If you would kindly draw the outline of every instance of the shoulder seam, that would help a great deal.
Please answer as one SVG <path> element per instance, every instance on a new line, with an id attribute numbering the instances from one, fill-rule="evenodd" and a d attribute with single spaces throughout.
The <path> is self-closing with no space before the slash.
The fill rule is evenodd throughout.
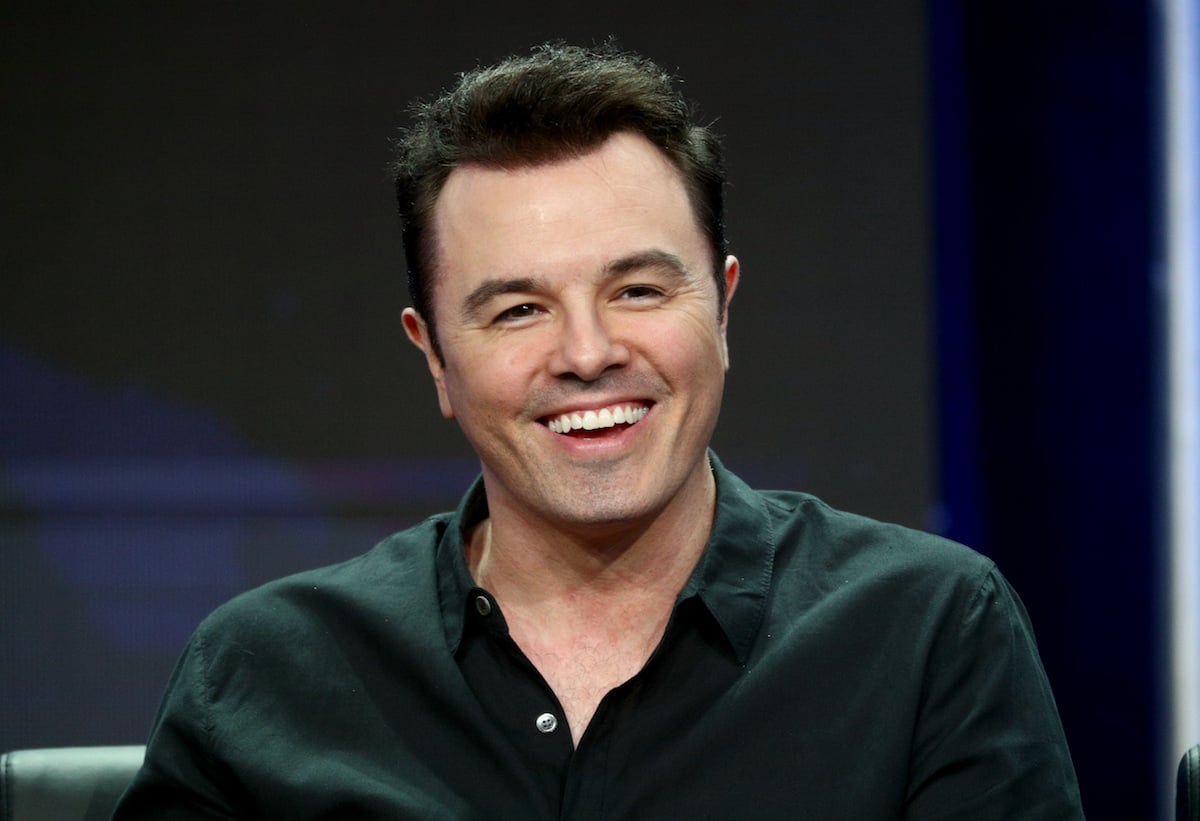
<path id="1" fill-rule="evenodd" d="M 215 712 L 215 691 L 210 678 L 210 672 L 205 639 L 201 633 L 197 632 L 194 643 L 199 671 L 197 678 L 198 699 L 204 707 L 203 717 L 201 725 L 208 740 L 208 751 L 210 755 L 215 753 L 217 741 L 217 734 Z"/>

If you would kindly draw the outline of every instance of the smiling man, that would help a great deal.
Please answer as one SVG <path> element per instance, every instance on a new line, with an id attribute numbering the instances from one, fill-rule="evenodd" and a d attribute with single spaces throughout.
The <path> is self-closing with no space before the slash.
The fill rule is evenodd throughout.
<path id="1" fill-rule="evenodd" d="M 722 290 L 713 278 L 711 254 L 678 171 L 646 137 L 622 130 L 585 149 L 529 167 L 463 166 L 448 176 L 429 226 L 438 245 L 431 311 L 437 316 L 438 345 L 420 313 L 410 307 L 403 316 L 408 335 L 425 353 L 444 415 L 457 420 L 480 457 L 489 515 L 465 545 L 472 578 L 500 601 L 513 640 L 529 657 L 559 699 L 576 745 L 604 694 L 637 674 L 661 637 L 675 599 L 697 562 L 709 535 L 716 491 L 706 451 L 717 419 L 726 367 L 725 310 L 737 284 L 738 266 L 732 256 L 721 264 Z"/>
<path id="2" fill-rule="evenodd" d="M 1040 819 L 1081 817 L 1073 769 L 1024 609 L 991 561 L 936 537 L 838 512 L 804 493 L 751 491 L 709 451 L 729 365 L 725 334 L 740 267 L 726 252 L 722 221 L 723 174 L 717 138 L 693 122 L 670 77 L 645 59 L 615 51 L 550 46 L 465 75 L 453 90 L 420 109 L 398 146 L 397 179 L 413 305 L 403 313 L 404 330 L 426 358 L 442 414 L 456 421 L 480 458 L 481 476 L 457 509 L 392 537 L 354 561 L 276 582 L 226 604 L 201 625 L 179 664 L 152 732 L 145 765 L 117 813 L 120 818 L 351 818 L 658 819 L 663 818 Z"/>

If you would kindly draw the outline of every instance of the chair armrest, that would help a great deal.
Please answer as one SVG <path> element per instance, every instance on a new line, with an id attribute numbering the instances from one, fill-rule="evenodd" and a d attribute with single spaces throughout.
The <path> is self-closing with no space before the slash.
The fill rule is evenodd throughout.
<path id="1" fill-rule="evenodd" d="M 0 820 L 11 821 L 89 821 L 93 819 L 109 819 L 120 797 L 140 767 L 144 757 L 144 745 L 31 749 L 14 751 L 0 755 Z"/>
<path id="2" fill-rule="evenodd" d="M 1200 821 L 1200 744 L 1189 749 L 1182 758 L 1179 765 L 1177 779 L 1176 806 L 1176 821 Z"/>

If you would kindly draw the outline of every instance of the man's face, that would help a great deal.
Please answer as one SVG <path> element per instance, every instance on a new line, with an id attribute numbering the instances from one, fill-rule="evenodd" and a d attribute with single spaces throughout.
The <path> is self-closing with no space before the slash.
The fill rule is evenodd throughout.
<path id="1" fill-rule="evenodd" d="M 706 449 L 717 419 L 729 359 L 708 248 L 676 168 L 643 137 L 621 133 L 591 152 L 549 164 L 511 170 L 466 166 L 451 172 L 432 215 L 438 265 L 433 296 L 442 360 L 433 355 L 424 322 L 409 308 L 404 321 L 411 340 L 425 351 L 444 416 L 456 419 L 480 457 L 492 515 L 505 511 L 528 521 L 576 529 L 636 524 L 699 499 L 709 481 Z M 728 301 L 736 288 L 739 266 L 731 256 L 725 266 Z"/>

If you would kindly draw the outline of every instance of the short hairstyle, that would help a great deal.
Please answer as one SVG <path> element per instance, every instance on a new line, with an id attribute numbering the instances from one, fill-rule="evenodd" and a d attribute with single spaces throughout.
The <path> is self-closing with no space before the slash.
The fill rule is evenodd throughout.
<path id="1" fill-rule="evenodd" d="M 543 164 L 593 149 L 618 132 L 638 133 L 654 144 L 681 173 L 694 213 L 710 247 L 721 312 L 725 301 L 724 265 L 726 242 L 723 221 L 725 176 L 720 141 L 711 128 L 695 125 L 692 107 L 677 90 L 678 80 L 648 59 L 607 44 L 590 48 L 551 43 L 535 47 L 528 56 L 512 56 L 493 66 L 478 68 L 461 75 L 457 84 L 431 102 L 417 104 L 412 110 L 413 124 L 402 131 L 395 143 L 396 155 L 392 168 L 401 218 L 410 297 L 414 307 L 426 321 L 433 350 L 440 360 L 432 303 L 436 240 L 431 231 L 432 210 L 448 177 L 456 167 L 470 164 L 501 169 Z"/>

